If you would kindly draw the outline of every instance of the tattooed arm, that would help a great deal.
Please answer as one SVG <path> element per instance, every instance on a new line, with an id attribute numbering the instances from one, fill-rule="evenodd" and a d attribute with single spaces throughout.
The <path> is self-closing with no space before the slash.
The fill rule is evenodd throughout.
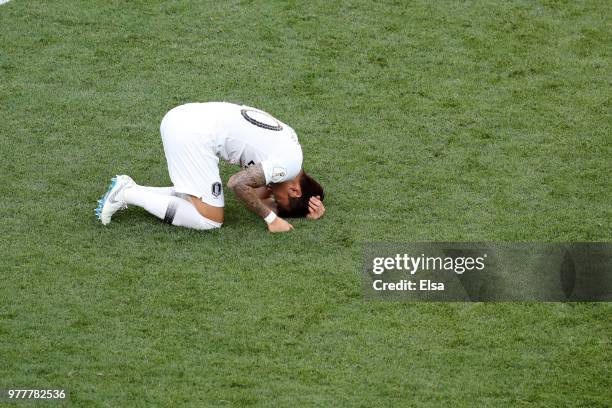
<path id="1" fill-rule="evenodd" d="M 257 195 L 267 207 L 271 210 L 276 213 L 278 211 L 278 207 L 272 195 L 271 189 L 267 186 L 263 187 L 259 187 L 255 189 Z"/>
<path id="2" fill-rule="evenodd" d="M 231 176 L 228 182 L 228 186 L 234 193 L 245 205 L 249 209 L 261 217 L 264 218 L 270 214 L 271 210 L 259 197 L 256 190 L 261 187 L 265 187 L 266 183 L 264 172 L 261 164 L 257 164 L 239 172 Z M 283 232 L 293 230 L 293 226 L 278 216 L 275 220 L 268 225 L 268 229 L 272 232 Z"/>
<path id="3" fill-rule="evenodd" d="M 271 197 L 271 191 L 267 186 L 265 187 L 259 187 L 255 189 L 256 191 L 257 196 L 261 199 L 264 200 Z"/>
<path id="4" fill-rule="evenodd" d="M 264 187 L 266 183 L 263 169 L 260 163 L 239 172 L 231 176 L 228 182 L 228 186 L 234 193 L 246 206 L 248 208 L 263 218 L 267 216 L 270 212 L 269 208 L 265 206 L 257 194 L 257 188 Z"/>

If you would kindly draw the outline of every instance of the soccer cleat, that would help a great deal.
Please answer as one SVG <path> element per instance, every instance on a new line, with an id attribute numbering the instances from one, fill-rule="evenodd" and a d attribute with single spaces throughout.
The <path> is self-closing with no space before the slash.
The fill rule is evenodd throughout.
<path id="1" fill-rule="evenodd" d="M 109 224 L 113 215 L 118 211 L 127 208 L 127 204 L 123 199 L 123 192 L 125 189 L 135 185 L 135 183 L 132 178 L 126 175 L 118 175 L 112 178 L 111 183 L 106 193 L 98 200 L 98 204 L 95 210 L 96 217 L 105 225 Z"/>

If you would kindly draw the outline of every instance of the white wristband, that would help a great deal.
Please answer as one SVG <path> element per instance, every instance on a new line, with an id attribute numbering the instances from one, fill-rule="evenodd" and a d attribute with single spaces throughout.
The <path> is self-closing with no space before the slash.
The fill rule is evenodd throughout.
<path id="1" fill-rule="evenodd" d="M 272 223 L 277 217 L 277 216 L 273 211 L 269 211 L 271 212 L 264 218 L 264 221 L 268 224 Z"/>

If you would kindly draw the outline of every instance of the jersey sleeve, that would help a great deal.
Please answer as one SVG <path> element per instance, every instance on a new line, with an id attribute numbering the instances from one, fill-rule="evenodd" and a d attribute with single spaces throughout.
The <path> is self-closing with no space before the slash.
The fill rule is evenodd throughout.
<path id="1" fill-rule="evenodd" d="M 263 160 L 261 163 L 265 176 L 266 184 L 279 183 L 295 178 L 300 172 L 302 165 L 302 156 L 296 154 L 282 159 L 270 158 L 272 159 Z"/>

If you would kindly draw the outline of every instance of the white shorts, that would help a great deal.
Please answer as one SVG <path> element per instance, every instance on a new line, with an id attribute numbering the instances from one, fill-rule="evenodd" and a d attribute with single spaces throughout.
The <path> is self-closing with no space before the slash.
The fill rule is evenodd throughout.
<path id="1" fill-rule="evenodd" d="M 216 137 L 213 130 L 213 123 L 206 125 L 206 118 L 195 116 L 190 112 L 189 105 L 182 105 L 169 111 L 162 120 L 160 128 L 169 174 L 176 191 L 198 197 L 205 203 L 217 207 L 224 207 L 224 195 L 218 166 L 219 160 L 216 154 Z"/>

